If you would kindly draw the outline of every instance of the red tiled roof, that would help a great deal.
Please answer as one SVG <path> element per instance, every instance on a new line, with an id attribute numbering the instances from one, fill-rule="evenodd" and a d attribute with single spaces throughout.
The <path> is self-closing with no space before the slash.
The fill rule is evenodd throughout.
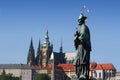
<path id="1" fill-rule="evenodd" d="M 102 64 L 98 64 L 95 62 L 91 62 L 90 65 L 90 70 L 115 70 L 115 68 L 112 63 Z M 56 70 L 71 71 L 75 71 L 75 68 L 73 64 L 60 64 L 56 66 L 55 67 Z M 32 66 L 32 69 L 43 69 L 52 70 L 52 65 L 50 63 L 49 65 L 45 67 L 41 66 Z"/>
<path id="2" fill-rule="evenodd" d="M 60 64 L 57 66 L 61 67 L 64 71 L 75 71 L 75 68 L 73 64 Z"/>
<path id="3" fill-rule="evenodd" d="M 97 64 L 96 68 L 94 69 L 97 70 L 103 70 L 102 65 L 101 64 Z"/>
<path id="4" fill-rule="evenodd" d="M 101 64 L 97 64 L 93 62 L 94 63 L 90 63 L 91 67 L 90 65 L 90 70 L 115 70 L 115 68 L 112 63 Z M 96 66 L 96 67 L 93 66 L 97 65 Z"/>
<path id="5" fill-rule="evenodd" d="M 94 70 L 96 68 L 97 64 L 96 62 L 90 62 L 90 70 Z"/>
<path id="6" fill-rule="evenodd" d="M 102 65 L 103 69 L 106 70 L 115 70 L 115 68 L 112 63 L 109 63 L 105 64 L 99 64 Z"/>
<path id="7" fill-rule="evenodd" d="M 116 72 L 116 74 L 120 74 L 120 72 Z"/>
<path id="8" fill-rule="evenodd" d="M 90 63 L 91 67 L 90 65 L 90 70 L 115 70 L 115 68 L 112 63 L 100 64 L 95 63 L 97 62 L 92 62 Z M 73 64 L 60 64 L 57 66 L 61 67 L 64 71 L 67 71 L 72 70 L 70 71 L 75 71 L 75 68 Z"/>
<path id="9" fill-rule="evenodd" d="M 45 67 L 43 66 L 32 66 L 32 69 L 39 69 L 37 70 L 41 69 L 45 69 L 52 70 L 52 65 L 50 63 L 49 65 Z"/>

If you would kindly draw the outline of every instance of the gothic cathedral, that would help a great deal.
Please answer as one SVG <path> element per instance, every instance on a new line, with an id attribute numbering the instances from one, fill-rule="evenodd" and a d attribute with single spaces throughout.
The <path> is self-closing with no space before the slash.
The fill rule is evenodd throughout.
<path id="1" fill-rule="evenodd" d="M 41 45 L 40 40 L 39 42 L 36 57 L 35 55 L 35 51 L 33 46 L 33 42 L 31 38 L 31 40 L 29 49 L 27 59 L 27 64 L 30 66 L 35 66 L 33 65 L 40 66 L 44 66 L 44 67 L 48 65 L 50 62 L 50 57 L 52 52 L 54 53 L 55 63 L 56 65 L 60 63 L 65 63 L 65 53 L 63 53 L 62 49 L 63 51 L 62 46 L 62 42 L 61 40 L 60 51 L 59 52 L 53 52 L 53 48 L 53 44 L 50 44 L 48 32 L 48 30 L 47 30 L 44 43 Z"/>

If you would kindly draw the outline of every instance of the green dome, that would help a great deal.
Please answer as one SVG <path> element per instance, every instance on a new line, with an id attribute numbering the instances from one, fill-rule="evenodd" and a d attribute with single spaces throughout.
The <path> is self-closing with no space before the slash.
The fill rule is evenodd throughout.
<path id="1" fill-rule="evenodd" d="M 47 46 L 47 42 L 44 42 L 42 46 L 45 47 Z"/>

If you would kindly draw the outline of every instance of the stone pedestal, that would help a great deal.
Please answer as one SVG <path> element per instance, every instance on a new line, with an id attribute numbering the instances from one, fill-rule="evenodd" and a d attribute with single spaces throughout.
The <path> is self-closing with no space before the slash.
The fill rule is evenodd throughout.
<path id="1" fill-rule="evenodd" d="M 74 77 L 72 78 L 70 79 L 72 80 L 79 80 L 75 77 Z"/>
<path id="2" fill-rule="evenodd" d="M 78 80 L 77 78 L 73 78 L 70 80 Z M 92 79 L 78 79 L 80 80 L 90 80 Z"/>
<path id="3" fill-rule="evenodd" d="M 73 80 L 92 80 L 90 79 L 77 79 L 77 77 L 73 77 L 73 78 L 70 79 Z"/>

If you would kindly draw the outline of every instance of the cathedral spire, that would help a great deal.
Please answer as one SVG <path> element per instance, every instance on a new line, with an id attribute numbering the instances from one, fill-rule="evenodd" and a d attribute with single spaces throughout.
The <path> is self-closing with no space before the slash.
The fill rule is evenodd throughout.
<path id="1" fill-rule="evenodd" d="M 35 61 L 35 54 L 33 44 L 32 38 L 31 37 L 30 47 L 29 48 L 27 60 L 27 64 L 30 66 L 34 65 Z"/>
<path id="2" fill-rule="evenodd" d="M 60 51 L 58 52 L 63 53 L 62 41 L 61 39 Z"/>
<path id="3" fill-rule="evenodd" d="M 37 52 L 37 54 L 38 56 L 40 52 L 40 48 L 41 44 L 40 40 L 39 40 Z"/>
<path id="4" fill-rule="evenodd" d="M 28 49 L 33 49 L 33 42 L 31 37 L 30 48 Z"/>

